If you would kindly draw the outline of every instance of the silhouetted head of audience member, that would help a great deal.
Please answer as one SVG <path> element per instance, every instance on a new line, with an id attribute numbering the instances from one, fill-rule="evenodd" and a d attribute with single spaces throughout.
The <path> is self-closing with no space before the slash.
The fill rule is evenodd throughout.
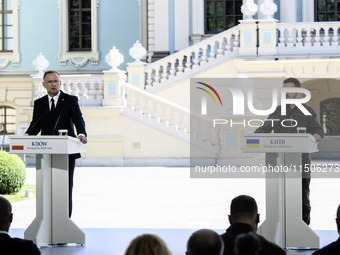
<path id="1" fill-rule="evenodd" d="M 222 255 L 223 253 L 224 244 L 221 237 L 215 232 L 213 230 L 207 229 L 202 229 L 193 233 L 190 237 L 187 243 L 187 250 L 186 254 L 189 255 Z"/>
<path id="2" fill-rule="evenodd" d="M 257 235 L 253 232 L 247 232 L 249 233 L 244 233 L 237 236 L 235 240 L 235 247 L 234 247 L 236 255 L 257 255 L 259 251 L 261 246 L 260 241 Z"/>
<path id="3" fill-rule="evenodd" d="M 241 195 L 239 196 L 234 198 L 231 203 L 230 210 L 229 220 L 230 224 L 239 223 L 246 223 L 252 226 L 254 230 L 255 231 L 256 231 L 258 226 L 259 220 L 259 216 L 258 211 L 257 204 L 254 198 L 251 197 L 246 195 Z"/>
<path id="4" fill-rule="evenodd" d="M 155 235 L 148 234 L 144 234 L 139 236 L 132 240 L 130 244 L 125 253 L 125 255 L 171 255 L 171 253 L 162 239 Z"/>
<path id="5" fill-rule="evenodd" d="M 13 219 L 12 208 L 12 207 L 9 201 L 5 198 L 1 196 L 0 197 L 0 230 L 8 232 Z"/>
<path id="6" fill-rule="evenodd" d="M 337 209 L 337 212 L 336 217 L 337 215 L 336 221 L 338 233 L 340 234 L 340 203 Z"/>

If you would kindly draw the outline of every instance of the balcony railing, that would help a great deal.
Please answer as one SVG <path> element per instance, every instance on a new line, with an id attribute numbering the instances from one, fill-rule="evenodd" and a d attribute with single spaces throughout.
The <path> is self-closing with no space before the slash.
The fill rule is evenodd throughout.
<path id="1" fill-rule="evenodd" d="M 204 40 L 158 61 L 146 65 L 142 64 L 130 74 L 128 69 L 128 75 L 134 78 L 138 77 L 142 84 L 138 84 L 138 87 L 153 92 L 168 86 L 206 70 L 231 59 L 236 57 L 249 58 L 259 57 L 263 58 L 267 57 L 276 58 L 284 57 L 323 56 L 340 56 L 340 22 L 288 23 L 279 23 L 275 20 L 252 20 L 241 22 L 241 24 Z M 78 96 L 80 104 L 84 106 L 100 106 L 104 97 L 104 84 L 102 75 L 64 75 L 62 81 L 62 90 L 73 95 Z M 45 89 L 41 85 L 41 79 L 37 78 L 33 78 L 33 101 L 46 93 Z"/>
<path id="2" fill-rule="evenodd" d="M 277 48 L 277 55 L 292 54 L 303 55 L 301 54 L 315 55 L 330 54 L 335 55 L 339 55 L 340 53 L 339 37 L 340 33 L 340 22 L 316 22 L 314 23 L 298 23 L 284 24 L 286 23 L 277 24 L 278 35 Z"/>

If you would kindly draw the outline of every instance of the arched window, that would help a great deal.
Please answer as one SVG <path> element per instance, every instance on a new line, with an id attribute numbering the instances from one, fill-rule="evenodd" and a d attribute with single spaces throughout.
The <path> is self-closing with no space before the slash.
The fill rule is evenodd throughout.
<path id="1" fill-rule="evenodd" d="M 340 135 L 340 128 L 339 123 L 340 123 L 339 119 L 340 107 L 340 98 L 333 98 L 322 101 L 320 104 L 321 114 L 321 123 L 324 129 L 325 133 L 325 135 Z"/>
<path id="2" fill-rule="evenodd" d="M 0 134 L 3 135 L 15 134 L 15 130 L 16 116 L 15 109 L 11 107 L 4 106 L 0 106 Z"/>
<path id="3" fill-rule="evenodd" d="M 340 1 L 330 0 L 324 1 L 326 0 L 315 0 L 315 21 L 323 22 L 326 21 L 339 21 L 340 19 Z"/>
<path id="4" fill-rule="evenodd" d="M 241 8 L 242 4 L 242 0 L 205 0 L 205 34 L 213 34 L 218 33 L 225 30 L 237 25 L 242 18 Z"/>

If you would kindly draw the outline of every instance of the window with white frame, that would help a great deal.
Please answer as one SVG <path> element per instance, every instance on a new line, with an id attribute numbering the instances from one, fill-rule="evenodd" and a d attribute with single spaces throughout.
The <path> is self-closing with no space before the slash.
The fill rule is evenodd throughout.
<path id="1" fill-rule="evenodd" d="M 205 34 L 215 34 L 223 31 L 237 25 L 242 18 L 241 8 L 242 4 L 242 0 L 204 0 L 205 8 L 204 12 L 205 18 Z"/>
<path id="2" fill-rule="evenodd" d="M 73 66 L 80 67 L 84 66 L 90 60 L 92 65 L 98 65 L 99 55 L 97 47 L 97 8 L 100 0 L 59 0 L 60 24 L 60 41 L 59 64 L 65 66 L 68 60 Z"/>
<path id="3" fill-rule="evenodd" d="M 0 134 L 2 135 L 15 134 L 16 116 L 16 112 L 14 108 L 6 106 L 0 106 Z"/>
<path id="4" fill-rule="evenodd" d="M 69 51 L 91 51 L 91 0 L 70 0 L 69 3 Z"/>
<path id="5" fill-rule="evenodd" d="M 315 20 L 319 22 L 330 21 L 339 21 L 340 19 L 340 1 L 330 0 L 324 1 L 326 0 L 315 0 Z"/>
<path id="6" fill-rule="evenodd" d="M 1 32 L 0 37 L 0 51 L 3 52 L 12 52 L 13 50 L 13 12 L 11 6 L 11 1 L 9 0 L 4 0 L 6 1 L 1 1 L 0 12 L 0 28 Z"/>
<path id="7" fill-rule="evenodd" d="M 18 10 L 20 6 L 20 0 L 0 0 L 0 60 L 2 60 L 0 65 L 0 69 L 6 67 L 11 61 L 14 66 L 18 66 L 20 63 L 19 45 L 18 38 Z"/>

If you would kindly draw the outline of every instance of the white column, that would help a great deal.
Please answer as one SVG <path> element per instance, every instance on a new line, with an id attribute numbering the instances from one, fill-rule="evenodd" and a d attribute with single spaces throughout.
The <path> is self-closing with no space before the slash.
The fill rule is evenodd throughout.
<path id="1" fill-rule="evenodd" d="M 105 106 L 113 106 L 117 108 L 118 109 L 122 109 L 123 105 L 123 103 L 121 91 L 121 84 L 125 82 L 126 80 L 126 76 L 124 71 L 117 69 L 118 70 L 110 71 L 103 71 L 104 75 L 103 74 L 104 90 L 104 97 L 102 101 L 102 105 Z"/>
<path id="2" fill-rule="evenodd" d="M 175 51 L 177 51 L 185 48 L 189 46 L 189 39 L 188 41 L 189 35 L 189 4 L 188 0 L 175 0 L 175 11 L 174 9 L 175 17 L 174 21 L 175 23 Z"/>
<path id="3" fill-rule="evenodd" d="M 141 88 L 139 89 L 144 89 L 145 83 L 145 63 L 141 62 L 139 63 L 128 63 L 127 69 L 128 75 L 128 83 L 135 86 Z"/>
<path id="4" fill-rule="evenodd" d="M 204 0 L 194 0 L 196 1 L 192 1 L 192 26 L 193 31 L 191 32 L 195 35 L 198 34 L 203 35 L 204 33 Z"/>
<path id="5" fill-rule="evenodd" d="M 169 5 L 168 0 L 164 1 L 154 1 L 155 11 L 154 23 L 155 31 L 155 51 L 169 51 Z"/>
<path id="6" fill-rule="evenodd" d="M 297 1 L 295 0 L 286 0 L 282 1 L 282 0 L 280 2 L 280 22 L 283 23 L 297 22 Z M 312 1 L 307 1 L 310 2 Z"/>
<path id="7" fill-rule="evenodd" d="M 306 0 L 302 0 L 302 22 L 314 22 L 314 1 Z"/>
<path id="8" fill-rule="evenodd" d="M 140 3 L 140 41 L 142 45 L 146 48 L 148 48 L 148 5 L 147 0 L 141 0 Z"/>
<path id="9" fill-rule="evenodd" d="M 257 55 L 257 46 L 256 48 L 257 40 L 257 25 L 254 20 L 241 20 L 239 25 L 240 29 L 240 42 L 239 55 L 242 56 L 253 56 Z"/>
<path id="10" fill-rule="evenodd" d="M 276 55 L 277 53 L 276 41 L 277 27 L 277 20 L 261 20 L 258 24 L 259 45 L 258 50 L 258 55 Z"/>

